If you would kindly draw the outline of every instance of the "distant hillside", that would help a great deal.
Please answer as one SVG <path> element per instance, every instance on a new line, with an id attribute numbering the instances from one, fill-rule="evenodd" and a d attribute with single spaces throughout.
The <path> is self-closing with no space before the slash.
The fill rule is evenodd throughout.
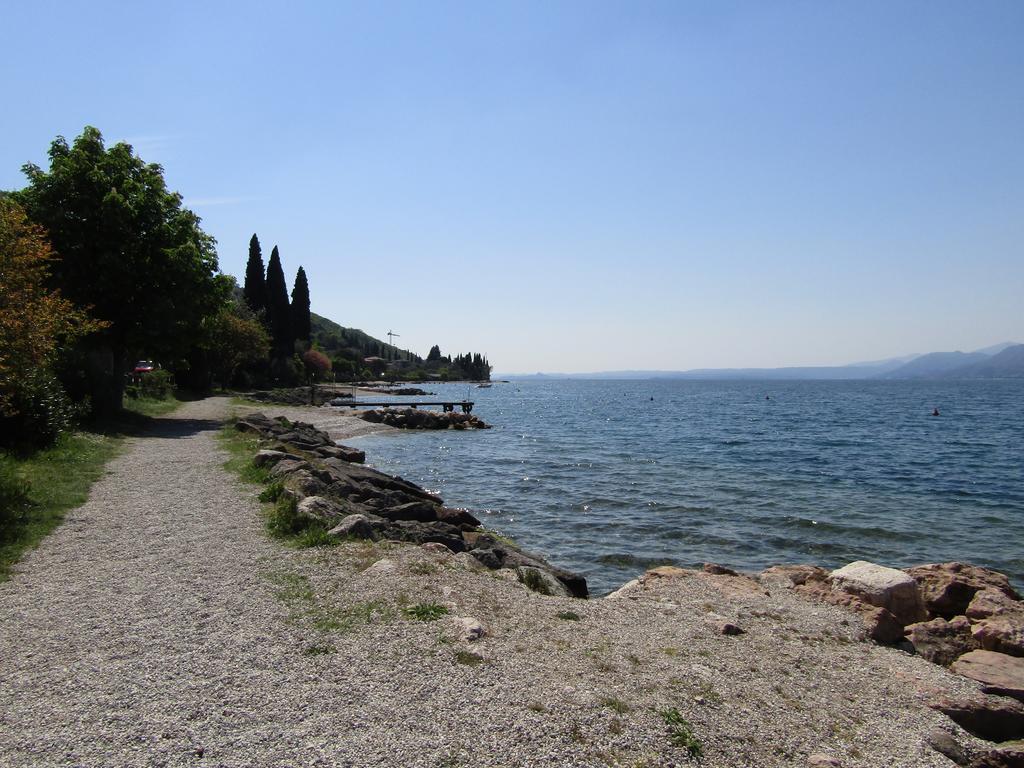
<path id="1" fill-rule="evenodd" d="M 989 360 L 989 356 L 981 352 L 966 353 L 958 351 L 954 352 L 936 352 L 923 355 L 890 372 L 886 373 L 881 377 L 891 379 L 906 379 L 935 377 L 956 369 L 965 367 L 973 363 Z"/>
<path id="2" fill-rule="evenodd" d="M 696 369 L 682 371 L 650 370 L 625 370 L 584 373 L 548 373 L 526 374 L 500 373 L 498 377 L 510 379 L 551 378 L 591 379 L 680 379 L 703 380 L 846 380 L 870 379 L 967 378 L 1011 378 L 1024 377 L 1024 345 L 1005 342 L 971 352 L 940 352 L 921 355 L 910 355 L 894 358 L 836 366 L 765 368 Z"/>
<path id="3" fill-rule="evenodd" d="M 947 372 L 942 378 L 988 379 L 993 378 L 1024 378 L 1024 344 L 1018 344 L 1006 348 L 1000 352 L 979 362 Z"/>
<path id="4" fill-rule="evenodd" d="M 339 356 L 355 360 L 371 356 L 375 356 L 390 360 L 407 360 L 418 364 L 423 362 L 421 357 L 408 351 L 380 340 L 358 329 L 346 328 L 324 317 L 311 312 L 311 340 L 330 355 Z"/>

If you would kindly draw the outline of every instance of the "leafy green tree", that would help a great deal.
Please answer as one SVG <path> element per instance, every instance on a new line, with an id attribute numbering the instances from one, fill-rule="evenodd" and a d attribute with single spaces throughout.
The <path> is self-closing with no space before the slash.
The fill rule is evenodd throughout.
<path id="1" fill-rule="evenodd" d="M 306 273 L 300 265 L 296 275 L 291 296 L 291 330 L 296 340 L 309 343 L 311 334 L 311 320 L 309 288 Z"/>
<path id="2" fill-rule="evenodd" d="M 273 356 L 279 358 L 292 356 L 294 338 L 291 328 L 291 312 L 284 273 L 282 267 L 278 248 L 275 244 L 268 264 L 266 284 L 268 300 L 267 307 L 267 314 L 273 345 Z"/>
<path id="3" fill-rule="evenodd" d="M 214 377 L 224 387 L 230 386 L 237 372 L 242 366 L 256 364 L 266 361 L 270 350 L 270 338 L 262 324 L 245 304 L 230 302 L 223 307 L 219 313 L 207 319 L 205 329 L 207 336 L 205 347 L 208 352 Z"/>
<path id="4" fill-rule="evenodd" d="M 54 377 L 52 367 L 64 346 L 102 326 L 47 286 L 49 271 L 55 257 L 42 229 L 28 221 L 24 211 L 12 200 L 0 196 L 0 445 L 27 448 L 51 443 L 69 424 L 71 412 L 66 396 Z"/>
<path id="5" fill-rule="evenodd" d="M 440 362 L 441 358 L 441 353 L 439 345 L 435 345 L 430 348 L 426 361 L 429 363 L 436 362 Z"/>
<path id="6" fill-rule="evenodd" d="M 181 196 L 167 189 L 160 164 L 145 164 L 126 142 L 106 148 L 98 129 L 87 126 L 71 146 L 62 136 L 52 142 L 49 152 L 50 167 L 48 171 L 30 163 L 22 167 L 30 185 L 16 194 L 31 219 L 47 229 L 57 258 L 52 265 L 52 284 L 78 307 L 89 307 L 93 316 L 109 325 L 88 348 L 94 412 L 116 411 L 122 406 L 125 373 L 130 359 L 140 356 L 171 361 L 186 354 L 204 319 L 224 305 L 226 284 L 215 279 L 218 267 L 214 239 L 201 230 L 199 217 L 181 205 Z"/>
<path id="7" fill-rule="evenodd" d="M 260 244 L 257 236 L 254 232 L 249 245 L 249 255 L 246 269 L 243 293 L 248 307 L 255 313 L 265 312 L 267 305 L 267 292 L 265 270 Z"/>

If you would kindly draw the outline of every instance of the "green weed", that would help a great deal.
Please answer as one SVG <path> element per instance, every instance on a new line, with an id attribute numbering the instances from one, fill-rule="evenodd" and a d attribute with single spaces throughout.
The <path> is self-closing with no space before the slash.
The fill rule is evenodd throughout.
<path id="1" fill-rule="evenodd" d="M 691 757 L 697 758 L 703 754 L 703 747 L 700 741 L 695 736 L 689 723 L 674 706 L 658 711 L 658 714 L 670 729 L 670 739 L 674 746 L 685 749 Z"/>
<path id="2" fill-rule="evenodd" d="M 441 604 L 435 603 L 420 603 L 403 607 L 402 612 L 408 617 L 420 621 L 428 622 L 437 620 L 449 613 L 449 609 Z"/>
<path id="3" fill-rule="evenodd" d="M 522 568 L 518 568 L 516 571 L 518 579 L 523 584 L 529 589 L 540 594 L 549 596 L 552 594 L 549 586 L 541 575 L 535 570 Z"/>

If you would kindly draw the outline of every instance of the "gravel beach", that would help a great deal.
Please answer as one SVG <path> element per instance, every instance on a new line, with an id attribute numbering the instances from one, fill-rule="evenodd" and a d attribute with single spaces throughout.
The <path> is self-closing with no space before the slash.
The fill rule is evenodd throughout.
<path id="1" fill-rule="evenodd" d="M 969 694 L 977 685 L 915 656 L 859 640 L 859 622 L 849 613 L 746 578 L 696 573 L 649 579 L 614 598 L 587 601 L 541 596 L 463 556 L 393 543 L 352 543 L 307 550 L 288 549 L 264 534 L 256 489 L 229 475 L 216 434 L 232 407 L 224 397 L 185 404 L 144 437 L 133 438 L 81 506 L 0 585 L 0 766 L 809 766 L 953 766 L 927 743 L 940 730 L 966 745 L 980 743 L 926 704 L 938 694 Z M 340 439 L 380 428 L 340 410 L 266 406 L 258 410 L 314 423 Z M 723 623 L 738 625 L 743 634 L 722 634 Z"/>

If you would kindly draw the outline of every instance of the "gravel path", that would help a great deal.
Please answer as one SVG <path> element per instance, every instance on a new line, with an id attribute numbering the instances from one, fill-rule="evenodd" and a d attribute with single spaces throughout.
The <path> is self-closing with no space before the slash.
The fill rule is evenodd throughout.
<path id="1" fill-rule="evenodd" d="M 622 599 L 585 601 L 537 596 L 516 582 L 471 568 L 462 558 L 399 545 L 348 544 L 328 549 L 289 550 L 263 535 L 254 489 L 227 475 L 215 434 L 228 402 L 215 398 L 185 405 L 148 436 L 132 439 L 84 504 L 0 585 L 0 766 L 682 766 L 693 761 L 656 711 L 675 706 L 703 747 L 705 766 L 804 766 L 815 752 L 836 756 L 841 766 L 950 766 L 924 743 L 927 733 L 941 727 L 967 744 L 968 737 L 923 703 L 938 691 L 968 691 L 973 684 L 901 652 L 857 642 L 847 614 L 723 577 L 693 577 L 660 584 Z M 490 628 L 487 638 L 470 644 L 460 639 L 454 615 L 478 617 Z M 418 604 L 443 605 L 451 614 L 429 623 L 410 619 L 403 609 Z M 741 624 L 747 633 L 727 638 L 713 629 L 711 611 Z"/>

